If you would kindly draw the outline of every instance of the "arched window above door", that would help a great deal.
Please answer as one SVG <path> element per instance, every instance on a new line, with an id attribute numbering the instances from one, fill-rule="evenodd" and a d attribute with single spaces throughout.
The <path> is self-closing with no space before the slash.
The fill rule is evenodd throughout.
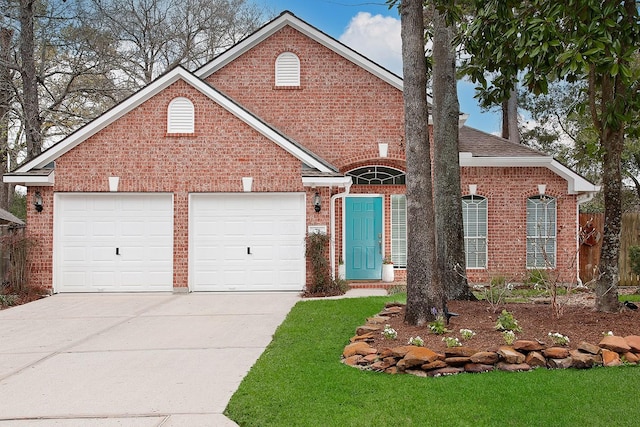
<path id="1" fill-rule="evenodd" d="M 366 166 L 349 171 L 346 175 L 351 176 L 355 185 L 405 185 L 406 181 L 406 175 L 404 171 L 386 166 Z"/>

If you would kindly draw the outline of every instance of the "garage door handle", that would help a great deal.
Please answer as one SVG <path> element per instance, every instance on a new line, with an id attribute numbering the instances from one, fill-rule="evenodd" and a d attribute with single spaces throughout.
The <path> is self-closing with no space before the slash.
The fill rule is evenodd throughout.
<path id="1" fill-rule="evenodd" d="M 247 254 L 250 255 L 251 255 L 251 252 L 250 247 L 247 247 Z"/>
<path id="2" fill-rule="evenodd" d="M 116 255 L 120 255 L 119 250 L 119 248 L 116 248 Z"/>

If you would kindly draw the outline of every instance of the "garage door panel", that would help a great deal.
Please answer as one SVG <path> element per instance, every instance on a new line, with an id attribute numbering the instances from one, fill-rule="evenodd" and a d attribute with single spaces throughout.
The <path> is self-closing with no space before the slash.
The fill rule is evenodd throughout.
<path id="1" fill-rule="evenodd" d="M 54 235 L 54 291 L 60 292 L 155 291 L 159 290 L 170 291 L 173 287 L 173 209 L 172 196 L 168 194 L 96 194 L 74 193 L 56 195 L 56 227 Z"/>
<path id="2" fill-rule="evenodd" d="M 196 291 L 259 290 L 301 290 L 304 286 L 305 272 L 304 254 L 305 210 L 304 195 L 300 193 L 253 193 L 249 194 L 204 194 L 192 195 L 190 201 L 190 287 Z M 285 268 L 291 271 L 286 274 L 281 274 Z"/>

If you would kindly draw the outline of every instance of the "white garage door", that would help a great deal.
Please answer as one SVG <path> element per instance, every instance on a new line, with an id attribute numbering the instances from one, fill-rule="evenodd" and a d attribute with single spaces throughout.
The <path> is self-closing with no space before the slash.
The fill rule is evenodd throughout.
<path id="1" fill-rule="evenodd" d="M 195 291 L 245 291 L 268 290 L 303 290 L 305 279 L 304 238 L 305 232 L 305 195 L 297 193 L 252 193 L 248 194 L 193 194 L 190 198 L 190 288 Z"/>
<path id="2" fill-rule="evenodd" d="M 57 194 L 55 199 L 54 264 L 54 292 L 121 292 L 144 291 L 171 291 L 173 287 L 173 203 L 171 194 Z"/>

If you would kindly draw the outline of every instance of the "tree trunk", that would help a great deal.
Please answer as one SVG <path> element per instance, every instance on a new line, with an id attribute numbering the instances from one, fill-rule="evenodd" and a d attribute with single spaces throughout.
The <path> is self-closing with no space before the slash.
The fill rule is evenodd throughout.
<path id="1" fill-rule="evenodd" d="M 21 0 L 20 9 L 20 54 L 22 62 L 21 71 L 23 87 L 23 101 L 24 125 L 27 149 L 27 158 L 30 159 L 40 154 L 42 148 L 41 125 L 41 120 L 39 111 L 38 90 L 38 85 L 34 55 L 34 16 L 35 0 Z"/>
<path id="2" fill-rule="evenodd" d="M 4 173 L 9 172 L 8 167 L 8 157 L 7 155 L 9 148 L 8 144 L 9 140 L 8 136 L 9 120 L 8 116 L 13 95 L 11 83 L 11 77 L 8 65 L 10 57 L 10 44 L 13 33 L 12 29 L 0 28 L 0 175 Z M 11 185 L 3 182 L 0 182 L 0 208 L 7 210 L 10 208 L 10 193 L 13 189 Z"/>
<path id="3" fill-rule="evenodd" d="M 517 96 L 517 91 L 513 89 L 509 93 L 509 98 L 504 100 L 501 105 L 502 115 L 502 137 L 516 143 L 520 143 L 520 136 L 518 126 L 518 115 L 517 111 L 518 107 Z"/>
<path id="4" fill-rule="evenodd" d="M 459 134 L 459 103 L 457 98 L 455 55 L 453 43 L 452 27 L 447 26 L 443 16 L 435 9 L 433 21 L 434 28 L 433 47 L 433 85 L 434 183 L 435 216 L 437 249 L 437 266 L 448 300 L 476 300 L 467 283 L 461 198 L 460 170 L 458 142 Z"/>
<path id="5" fill-rule="evenodd" d="M 407 200 L 408 253 L 407 270 L 407 303 L 405 321 L 413 325 L 423 325 L 434 319 L 436 314 L 443 314 L 445 310 L 445 295 L 436 266 L 435 219 L 432 192 L 430 150 L 428 128 L 428 112 L 426 96 L 427 77 L 424 44 L 424 29 L 422 0 L 402 0 L 400 7 L 404 84 L 403 97 L 404 101 L 407 172 L 406 194 Z"/>

